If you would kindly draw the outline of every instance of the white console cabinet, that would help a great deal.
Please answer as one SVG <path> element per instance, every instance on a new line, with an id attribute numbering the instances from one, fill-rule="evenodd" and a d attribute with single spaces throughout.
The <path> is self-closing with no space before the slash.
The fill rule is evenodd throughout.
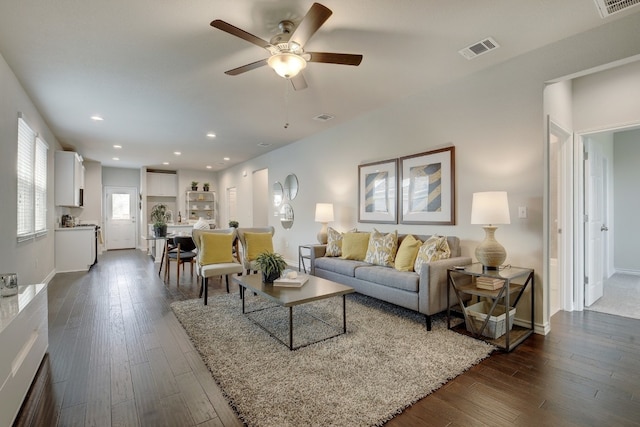
<path id="1" fill-rule="evenodd" d="M 0 426 L 11 426 L 17 415 L 46 352 L 48 348 L 48 321 L 47 284 L 36 284 L 19 286 L 19 294 L 8 297 L 0 297 Z"/>

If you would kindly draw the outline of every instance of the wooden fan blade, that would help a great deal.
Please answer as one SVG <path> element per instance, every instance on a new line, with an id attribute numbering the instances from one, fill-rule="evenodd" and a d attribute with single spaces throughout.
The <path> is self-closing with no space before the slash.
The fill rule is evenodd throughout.
<path id="1" fill-rule="evenodd" d="M 332 11 L 326 7 L 318 3 L 314 3 L 309 10 L 294 32 L 289 41 L 289 44 L 293 42 L 297 44 L 302 48 L 306 43 L 332 14 Z"/>
<path id="2" fill-rule="evenodd" d="M 231 70 L 225 71 L 225 74 L 235 76 L 254 69 L 258 68 L 262 66 L 267 65 L 267 59 L 263 59 Z"/>
<path id="3" fill-rule="evenodd" d="M 295 91 L 306 89 L 308 86 L 306 80 L 303 75 L 301 71 L 295 77 L 291 78 L 290 79 L 291 82 L 293 87 Z"/>
<path id="4" fill-rule="evenodd" d="M 363 58 L 363 55 L 355 54 L 334 53 L 322 52 L 307 52 L 305 53 L 311 56 L 308 62 L 332 63 L 336 64 L 358 66 L 361 62 Z"/>
<path id="5" fill-rule="evenodd" d="M 215 20 L 209 24 L 213 27 L 219 29 L 237 37 L 238 37 L 258 46 L 266 49 L 270 44 L 270 43 L 256 36 L 234 26 L 224 21 L 220 20 Z"/>

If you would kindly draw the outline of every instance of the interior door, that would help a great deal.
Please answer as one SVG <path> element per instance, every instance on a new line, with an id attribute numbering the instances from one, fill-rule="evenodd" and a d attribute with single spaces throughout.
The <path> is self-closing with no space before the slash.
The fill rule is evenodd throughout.
<path id="1" fill-rule="evenodd" d="M 137 189 L 134 187 L 106 187 L 105 192 L 106 199 L 105 204 L 106 209 L 105 234 L 106 246 L 107 250 L 136 248 L 136 201 Z"/>
<path id="2" fill-rule="evenodd" d="M 584 198 L 584 211 L 587 217 L 585 221 L 585 291 L 584 295 L 585 306 L 590 306 L 603 295 L 604 263 L 605 258 L 603 233 L 608 230 L 603 220 L 605 208 L 603 158 L 602 150 L 599 144 L 587 138 L 585 142 L 585 156 L 584 173 L 585 177 Z"/>

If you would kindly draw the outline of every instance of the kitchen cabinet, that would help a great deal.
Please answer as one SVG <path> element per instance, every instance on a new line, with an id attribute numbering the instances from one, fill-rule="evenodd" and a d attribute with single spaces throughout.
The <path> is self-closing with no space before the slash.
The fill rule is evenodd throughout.
<path id="1" fill-rule="evenodd" d="M 74 207 L 81 207 L 83 203 L 84 169 L 82 157 L 74 152 L 56 151 L 55 156 L 55 202 L 56 206 Z"/>
<path id="2" fill-rule="evenodd" d="M 55 265 L 57 273 L 79 271 L 88 271 L 95 261 L 96 255 L 96 232 L 94 227 L 72 227 L 56 229 L 55 236 Z"/>
<path id="3" fill-rule="evenodd" d="M 185 215 L 188 215 L 188 220 L 197 220 L 198 218 L 202 218 L 206 220 L 211 220 L 215 221 L 215 192 L 207 191 L 186 191 L 186 206 Z"/>
<path id="4" fill-rule="evenodd" d="M 177 197 L 177 175 L 174 173 L 147 172 L 147 195 L 150 196 Z"/>
<path id="5" fill-rule="evenodd" d="M 48 348 L 48 319 L 47 288 L 46 284 L 19 285 L 18 295 L 0 298 L 0 426 L 11 426 L 18 413 L 46 352 Z"/>

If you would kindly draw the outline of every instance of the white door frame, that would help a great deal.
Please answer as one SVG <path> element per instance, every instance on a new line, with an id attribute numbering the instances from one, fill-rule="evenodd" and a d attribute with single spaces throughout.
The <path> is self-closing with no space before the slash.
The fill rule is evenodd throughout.
<path id="1" fill-rule="evenodd" d="M 134 248 L 138 248 L 138 243 L 139 224 L 138 193 L 138 187 L 120 186 L 105 186 L 103 189 L 103 205 L 104 213 L 103 211 L 104 226 L 103 228 L 105 240 L 105 248 L 108 249 L 109 229 L 108 231 L 109 212 L 108 193 L 115 191 L 122 190 L 132 194 L 131 204 L 132 218 L 135 225 L 133 233 Z"/>

